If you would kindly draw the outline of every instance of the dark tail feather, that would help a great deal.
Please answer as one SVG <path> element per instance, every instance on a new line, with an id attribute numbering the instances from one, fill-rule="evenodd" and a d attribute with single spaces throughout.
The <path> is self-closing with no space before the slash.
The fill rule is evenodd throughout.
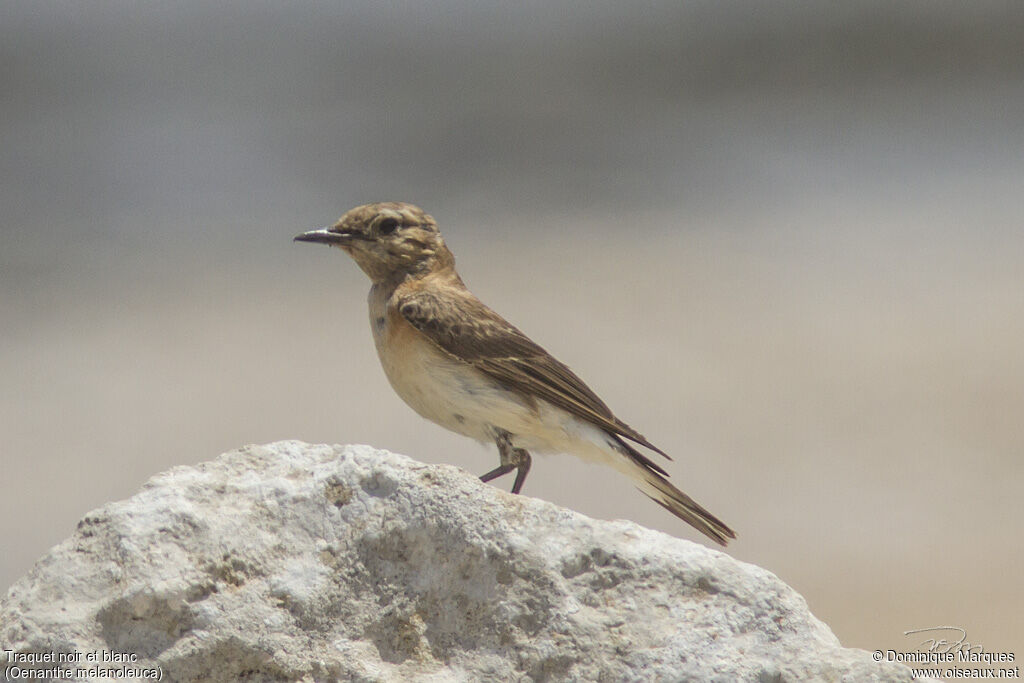
<path id="1" fill-rule="evenodd" d="M 610 434 L 608 444 L 615 450 L 629 458 L 629 464 L 623 461 L 620 470 L 632 477 L 642 492 L 667 510 L 716 542 L 724 546 L 732 539 L 736 538 L 736 533 L 720 520 L 667 480 L 667 472 L 620 437 Z"/>
<path id="2" fill-rule="evenodd" d="M 716 542 L 724 546 L 732 539 L 736 538 L 735 532 L 707 510 L 655 472 L 644 469 L 638 488 L 646 495 L 670 512 Z"/>

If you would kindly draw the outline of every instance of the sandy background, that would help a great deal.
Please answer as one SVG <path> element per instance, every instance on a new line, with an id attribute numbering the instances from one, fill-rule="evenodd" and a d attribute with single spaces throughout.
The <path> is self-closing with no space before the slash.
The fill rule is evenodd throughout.
<path id="1" fill-rule="evenodd" d="M 672 478 L 740 532 L 729 552 L 770 569 L 799 590 L 847 646 L 913 649 L 903 630 L 949 624 L 966 627 L 971 642 L 1024 656 L 1024 503 L 1024 223 L 1024 14 L 1015 3 L 844 3 L 841 8 L 797 3 L 583 4 L 531 3 L 489 8 L 460 3 L 218 3 L 196 3 L 13 2 L 0 9 L 0 181 L 0 467 L 0 586 L 8 586 L 94 506 L 131 495 L 149 477 L 173 465 L 201 462 L 242 444 L 283 439 L 367 443 L 480 473 L 495 465 L 495 453 L 419 419 L 390 390 L 375 357 L 365 315 L 366 278 L 339 253 L 289 242 L 295 233 L 327 223 L 355 204 L 388 198 L 420 203 L 438 219 L 468 283 L 481 297 L 577 371 L 620 415 L 673 455 Z M 562 456 L 537 460 L 524 492 L 603 518 L 627 518 L 701 543 L 701 538 L 610 473 Z"/>

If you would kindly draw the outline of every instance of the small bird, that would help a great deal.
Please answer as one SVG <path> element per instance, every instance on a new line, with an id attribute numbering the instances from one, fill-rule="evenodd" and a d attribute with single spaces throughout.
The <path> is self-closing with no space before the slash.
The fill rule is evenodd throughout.
<path id="1" fill-rule="evenodd" d="M 496 443 L 501 464 L 479 478 L 486 482 L 516 470 L 512 493 L 519 494 L 531 465 L 531 452 L 569 452 L 585 460 L 609 465 L 630 477 L 644 494 L 722 546 L 736 535 L 729 527 L 669 482 L 667 471 L 637 449 L 639 445 L 670 459 L 668 455 L 612 413 L 605 403 L 573 372 L 473 295 L 456 272 L 454 257 L 443 240 L 434 219 L 417 206 L 393 201 L 361 205 L 347 212 L 332 226 L 298 234 L 294 240 L 341 247 L 373 281 L 368 298 L 370 323 L 378 355 L 389 382 L 400 397 L 421 416 L 455 432 L 482 442 Z"/>

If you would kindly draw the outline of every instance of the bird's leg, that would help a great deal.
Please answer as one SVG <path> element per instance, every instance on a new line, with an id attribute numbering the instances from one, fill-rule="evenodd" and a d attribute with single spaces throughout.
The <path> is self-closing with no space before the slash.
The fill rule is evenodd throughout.
<path id="1" fill-rule="evenodd" d="M 517 468 L 517 473 L 510 493 L 518 495 L 520 492 L 531 466 L 531 457 L 527 450 L 518 448 L 513 451 L 517 454 L 519 461 Z"/>
<path id="2" fill-rule="evenodd" d="M 497 430 L 495 441 L 499 451 L 501 465 L 480 477 L 482 482 L 486 482 L 508 473 L 516 468 L 517 472 L 511 493 L 519 494 L 531 466 L 531 456 L 525 449 L 513 447 L 511 443 L 511 435 L 502 430 Z"/>

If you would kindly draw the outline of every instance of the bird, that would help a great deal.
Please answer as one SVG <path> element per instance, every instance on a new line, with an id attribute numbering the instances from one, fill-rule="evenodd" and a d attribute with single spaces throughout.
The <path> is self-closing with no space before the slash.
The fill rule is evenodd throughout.
<path id="1" fill-rule="evenodd" d="M 737 536 L 733 530 L 669 481 L 667 470 L 642 452 L 640 447 L 671 460 L 666 453 L 612 413 L 608 406 L 571 370 L 471 293 L 455 269 L 455 259 L 442 237 L 434 218 L 415 205 L 401 202 L 379 202 L 353 207 L 332 225 L 298 234 L 293 240 L 335 246 L 347 253 L 372 281 L 368 301 L 371 330 L 381 365 L 394 391 L 419 415 L 449 430 L 484 443 L 493 442 L 498 448 L 499 466 L 479 477 L 484 483 L 516 470 L 511 492 L 519 495 L 531 467 L 531 453 L 566 453 L 609 466 L 628 476 L 645 495 L 722 546 Z"/>

